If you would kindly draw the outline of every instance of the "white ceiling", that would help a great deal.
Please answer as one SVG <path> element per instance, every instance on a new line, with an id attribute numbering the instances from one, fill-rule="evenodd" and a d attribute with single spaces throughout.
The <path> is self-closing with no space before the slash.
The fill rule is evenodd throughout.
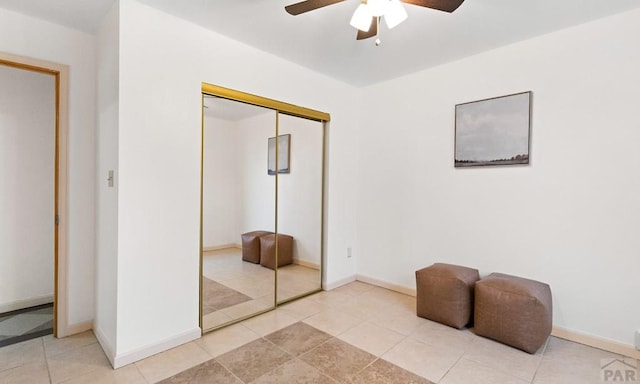
<path id="1" fill-rule="evenodd" d="M 0 8 L 3 8 L 47 20 L 87 32 L 94 33 L 98 28 L 101 21 L 114 3 L 114 0 L 0 0 Z"/>
<path id="2" fill-rule="evenodd" d="M 376 47 L 373 39 L 355 41 L 355 31 L 348 23 L 360 0 L 350 0 L 297 16 L 291 16 L 284 11 L 284 6 L 298 0 L 138 0 L 148 5 L 191 21 L 229 37 L 355 86 L 364 86 L 449 62 L 484 51 L 593 20 L 640 7 L 639 0 L 467 0 L 452 14 L 405 4 L 409 19 L 391 31 L 381 24 L 380 33 L 381 45 Z M 0 0 L 0 7 L 14 10 L 93 33 L 114 0 Z"/>

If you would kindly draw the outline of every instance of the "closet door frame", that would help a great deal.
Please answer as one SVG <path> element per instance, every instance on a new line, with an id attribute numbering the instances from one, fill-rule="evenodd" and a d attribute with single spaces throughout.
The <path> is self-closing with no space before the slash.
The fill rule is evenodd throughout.
<path id="1" fill-rule="evenodd" d="M 275 269 L 274 298 L 274 307 L 241 318 L 220 327 L 227 326 L 257 315 L 273 310 L 279 305 L 320 291 L 324 285 L 325 277 L 325 195 L 326 185 L 325 181 L 326 155 L 326 128 L 330 118 L 330 114 L 312 109 L 227 88 L 203 82 L 201 85 L 202 107 L 204 107 L 204 95 L 209 95 L 270 109 L 276 111 L 276 124 L 275 128 L 276 138 L 278 134 L 278 114 L 284 114 L 320 122 L 322 123 L 322 189 L 321 193 L 322 197 L 321 234 L 321 280 L 319 288 L 288 300 L 278 303 L 277 292 L 278 281 L 277 264 Z M 199 325 L 203 333 L 218 329 L 218 327 L 204 331 L 202 322 L 203 316 L 203 208 L 204 198 L 203 194 L 204 184 L 204 115 L 201 111 L 201 129 L 200 200 L 200 217 L 199 284 Z M 276 221 L 275 233 L 278 233 L 277 224 L 277 208 L 278 177 L 276 172 L 275 182 L 276 186 Z M 276 254 L 277 252 L 277 241 L 276 243 Z"/>

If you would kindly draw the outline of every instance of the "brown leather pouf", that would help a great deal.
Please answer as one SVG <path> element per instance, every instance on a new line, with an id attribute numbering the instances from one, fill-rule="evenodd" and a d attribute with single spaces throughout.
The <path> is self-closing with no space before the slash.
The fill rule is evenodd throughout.
<path id="1" fill-rule="evenodd" d="M 242 260 L 247 261 L 253 263 L 260 263 L 260 237 L 266 235 L 273 234 L 273 232 L 259 230 L 245 233 L 241 235 L 242 243 Z"/>
<path id="2" fill-rule="evenodd" d="M 276 259 L 276 235 L 274 234 L 264 236 L 260 237 L 260 264 L 264 267 L 272 269 L 275 269 Z M 279 267 L 293 263 L 293 237 L 285 234 L 277 234 L 278 244 L 278 267 Z"/>
<path id="3" fill-rule="evenodd" d="M 552 326 L 552 297 L 549 285 L 544 283 L 519 277 L 498 273 L 494 273 L 476 283 L 475 290 L 475 306 L 474 333 L 495 340 L 530 353 L 535 353 L 545 343 L 551 332 Z"/>
<path id="4" fill-rule="evenodd" d="M 460 329 L 467 325 L 472 318 L 473 307 L 474 287 L 475 282 L 479 280 L 478 270 L 462 266 L 440 263 L 436 263 L 431 266 L 422 269 L 415 272 L 417 293 L 416 302 L 417 315 L 444 324 Z"/>

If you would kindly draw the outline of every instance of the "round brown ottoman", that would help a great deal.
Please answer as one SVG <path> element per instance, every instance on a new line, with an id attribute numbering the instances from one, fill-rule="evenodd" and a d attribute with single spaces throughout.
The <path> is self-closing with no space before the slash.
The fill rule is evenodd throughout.
<path id="1" fill-rule="evenodd" d="M 478 270 L 462 266 L 440 263 L 436 263 L 431 266 L 416 271 L 416 286 L 417 290 L 416 305 L 417 316 L 425 318 L 460 329 L 467 325 L 472 318 L 474 290 L 474 283 L 479 280 Z"/>
<path id="2" fill-rule="evenodd" d="M 530 353 L 535 353 L 545 342 L 551 333 L 552 325 L 552 297 L 549 285 L 544 283 L 519 277 L 497 273 L 492 274 L 477 282 L 475 286 L 475 304 L 474 333 L 495 340 Z"/>

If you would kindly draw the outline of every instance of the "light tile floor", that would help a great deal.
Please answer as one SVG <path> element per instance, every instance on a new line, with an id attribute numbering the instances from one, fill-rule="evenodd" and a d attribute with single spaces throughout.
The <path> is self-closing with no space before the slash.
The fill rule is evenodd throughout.
<path id="1" fill-rule="evenodd" d="M 475 383 L 591 384 L 602 383 L 600 375 L 602 359 L 623 359 L 622 356 L 553 337 L 539 352 L 531 355 L 477 336 L 468 330 L 458 331 L 415 316 L 415 298 L 359 282 L 355 282 L 329 292 L 324 292 L 284 305 L 273 311 L 205 335 L 197 340 L 116 370 L 112 369 L 92 333 L 88 332 L 62 339 L 56 339 L 48 336 L 0 348 L 0 383 L 18 384 L 23 383 L 155 383 L 207 361 L 211 362 L 211 371 L 223 369 L 217 360 L 212 360 L 255 341 L 263 346 L 264 336 L 300 321 L 333 336 L 332 343 L 345 342 L 379 358 L 371 367 L 371 372 L 388 362 L 438 384 Z M 310 368 L 301 359 L 285 363 L 278 368 L 280 375 Z M 275 382 L 271 376 L 260 378 L 260 382 Z M 637 366 L 637 361 L 626 359 L 627 363 Z M 281 356 L 271 356 L 277 362 Z"/>

